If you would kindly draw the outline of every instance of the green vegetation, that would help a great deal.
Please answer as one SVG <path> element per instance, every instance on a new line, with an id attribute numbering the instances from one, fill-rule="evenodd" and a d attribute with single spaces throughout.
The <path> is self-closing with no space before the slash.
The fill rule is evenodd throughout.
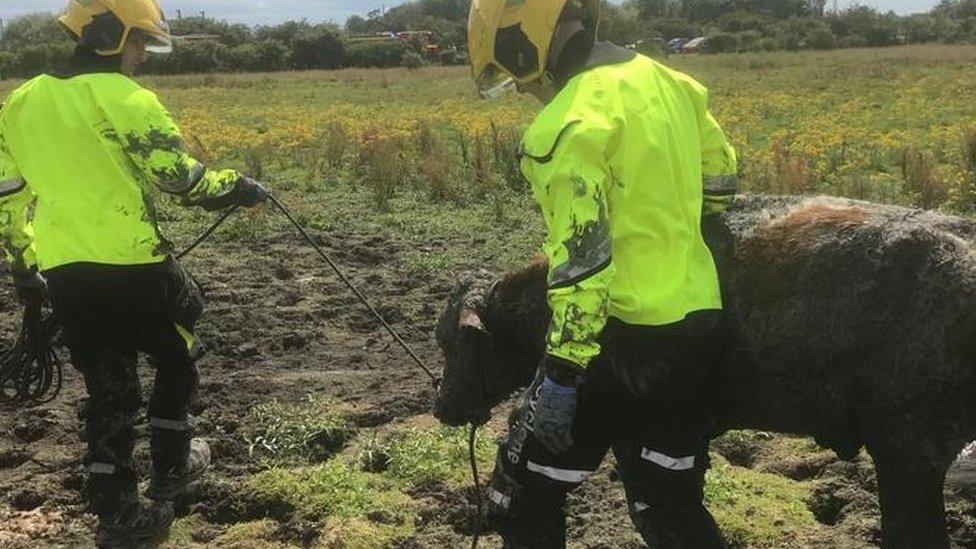
<path id="1" fill-rule="evenodd" d="M 520 132 L 539 107 L 528 98 L 510 97 L 492 103 L 475 101 L 467 69 L 423 66 L 420 70 L 351 70 L 278 74 L 166 76 L 145 79 L 178 118 L 194 151 L 210 165 L 236 167 L 268 180 L 277 194 L 315 233 L 383 235 L 392 246 L 382 275 L 423 282 L 428 288 L 450 288 L 462 271 L 484 268 L 500 273 L 533 257 L 543 236 L 543 226 L 513 156 Z M 744 183 L 752 191 L 837 194 L 901 204 L 927 205 L 967 214 L 976 213 L 976 123 L 968 91 L 976 88 L 976 48 L 965 46 L 925 46 L 832 52 L 772 53 L 672 57 L 668 62 L 702 80 L 712 91 L 712 106 L 742 155 Z M 307 517 L 320 545 L 380 547 L 411 537 L 423 515 L 425 489 L 446 490 L 456 497 L 469 483 L 465 431 L 411 424 L 356 431 L 341 404 L 319 396 L 293 403 L 271 401 L 252 408 L 241 430 L 262 473 L 243 480 L 258 502 L 243 500 L 242 509 L 294 509 L 296 517 Z M 805 506 L 812 484 L 739 468 L 717 458 L 708 489 L 709 504 L 734 541 L 741 547 L 801 547 L 804 534 L 818 527 Z M 800 478 L 815 478 L 824 466 L 809 440 L 738 431 L 723 438 L 715 449 L 735 462 Z M 179 521 L 171 546 L 244 547 L 268 547 L 297 540 L 298 535 L 271 520 L 224 526 L 191 517 Z M 215 235 L 214 247 L 230 239 L 258 243 L 291 230 L 280 216 L 268 209 L 243 213 Z M 201 231 L 214 217 L 161 202 L 166 232 L 182 243 Z M 436 318 L 438 303 L 408 303 L 399 312 L 411 320 Z M 479 436 L 478 456 L 484 478 L 491 469 L 492 432 Z M 8 93 L 17 82 L 3 82 L 0 93 Z M 352 272 L 357 282 L 368 273 Z"/>
<path id="2" fill-rule="evenodd" d="M 427 431 L 413 429 L 393 433 L 387 441 L 381 441 L 374 432 L 360 436 L 359 460 L 342 454 L 322 465 L 270 469 L 251 478 L 247 483 L 256 499 L 293 508 L 302 517 L 324 523 L 323 537 L 325 546 L 358 547 L 384 547 L 413 533 L 418 510 L 414 501 L 406 494 L 423 487 L 439 483 L 459 490 L 470 482 L 465 430 L 437 427 Z M 477 452 L 480 464 L 484 468 L 492 462 L 494 446 L 489 437 L 481 437 Z"/>
<path id="3" fill-rule="evenodd" d="M 731 544 L 735 547 L 774 547 L 786 541 L 794 541 L 811 532 L 818 525 L 806 502 L 810 493 L 810 485 L 789 480 L 777 475 L 762 473 L 729 465 L 723 458 L 713 458 L 713 467 L 707 474 L 706 503 L 715 516 Z"/>
<path id="4" fill-rule="evenodd" d="M 471 484 L 467 430 L 442 427 L 437 427 L 430 430 L 420 430 L 414 429 L 394 435 L 389 448 L 389 464 L 388 475 L 409 486 L 417 487 L 433 483 L 438 483 L 458 487 Z M 493 462 L 496 445 L 490 436 L 483 433 L 478 440 L 476 452 L 480 470 L 487 471 Z"/>
<path id="5" fill-rule="evenodd" d="M 409 525 L 409 498 L 400 492 L 395 484 L 378 475 L 361 471 L 343 459 L 334 459 L 320 466 L 289 469 L 272 469 L 252 477 L 249 484 L 257 497 L 272 500 L 282 501 L 311 518 L 324 519 L 331 517 L 340 519 L 363 518 L 376 514 L 385 517 L 391 525 L 403 527 Z"/>
<path id="6" fill-rule="evenodd" d="M 309 396 L 304 402 L 285 405 L 276 400 L 255 406 L 248 414 L 246 438 L 251 456 L 270 464 L 292 463 L 297 459 L 323 460 L 340 451 L 351 435 L 351 427 L 342 414 L 342 405 L 330 399 Z"/>
<path id="7" fill-rule="evenodd" d="M 710 37 L 706 50 L 710 53 L 893 46 L 899 44 L 976 43 L 976 0 L 944 0 L 929 13 L 903 17 L 856 5 L 837 12 L 826 11 L 827 0 L 627 0 L 621 5 L 606 3 L 602 38 L 624 45 L 630 44 L 648 54 L 663 53 L 667 41 L 678 38 Z M 344 28 L 328 23 L 311 23 L 305 20 L 255 28 L 204 17 L 178 18 L 171 22 L 176 35 L 199 34 L 220 35 L 220 40 L 178 43 L 173 55 L 152 57 L 147 71 L 160 74 L 330 69 L 349 67 L 418 67 L 424 63 L 460 64 L 466 61 L 466 23 L 470 0 L 417 0 L 385 11 L 350 17 Z M 35 14 L 13 19 L 0 38 L 0 77 L 28 76 L 56 69 L 71 51 L 72 45 L 51 14 Z M 408 31 L 431 31 L 436 48 L 429 50 L 426 36 L 414 36 L 385 40 L 377 38 L 379 33 L 400 33 Z"/>

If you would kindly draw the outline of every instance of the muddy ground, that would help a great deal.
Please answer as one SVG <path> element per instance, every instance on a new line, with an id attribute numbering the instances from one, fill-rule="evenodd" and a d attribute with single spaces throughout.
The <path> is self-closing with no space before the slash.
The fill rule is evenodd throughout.
<path id="1" fill-rule="evenodd" d="M 199 433 L 210 442 L 215 462 L 214 472 L 195 497 L 181 507 L 181 515 L 199 515 L 206 522 L 195 530 L 193 542 L 210 547 L 229 525 L 270 517 L 275 523 L 275 540 L 291 547 L 322 544 L 322 525 L 298 517 L 289 509 L 267 508 L 249 500 L 242 482 L 263 467 L 249 456 L 242 425 L 253 406 L 275 399 L 295 403 L 310 394 L 327 395 L 347 404 L 355 430 L 423 421 L 434 395 L 429 381 L 389 339 L 343 286 L 302 242 L 285 231 L 273 231 L 244 245 L 225 241 L 204 246 L 187 263 L 208 290 L 209 307 L 201 332 L 210 349 L 201 365 L 201 399 L 193 412 L 200 418 Z M 52 404 L 26 409 L 5 405 L 0 410 L 0 547 L 91 547 L 93 518 L 86 513 L 81 493 L 83 481 L 78 411 L 84 395 L 79 375 L 69 370 L 63 395 Z M 451 288 L 452 271 L 419 274 L 405 258 L 417 253 L 418 241 L 393 229 L 353 229 L 347 226 L 315 234 L 423 358 L 439 367 L 439 356 L 432 334 L 440 305 Z M 761 444 L 745 447 L 726 445 L 720 449 L 730 462 L 814 483 L 809 504 L 819 522 L 811 531 L 776 543 L 777 547 L 872 547 L 878 540 L 878 512 L 874 497 L 876 485 L 869 459 L 843 464 L 826 453 L 767 457 Z M 609 463 L 570 503 L 572 547 L 642 548 L 630 530 L 622 494 Z M 470 529 L 471 491 L 434 486 L 410 494 L 420 504 L 417 533 L 399 547 L 465 547 Z M 976 547 L 976 505 L 966 497 L 952 496 L 950 521 L 958 547 Z M 7 285 L 0 283 L 0 341 L 12 341 L 20 311 Z M 424 240 L 431 252 L 448 248 L 478 250 L 479 236 Z M 148 467 L 147 440 L 142 438 L 137 452 L 142 470 Z M 251 540 L 223 546 L 260 547 L 268 544 Z M 490 536 L 483 546 L 498 547 L 498 540 Z M 476 256 L 460 268 L 477 266 Z M 143 367 L 147 388 L 150 369 Z"/>

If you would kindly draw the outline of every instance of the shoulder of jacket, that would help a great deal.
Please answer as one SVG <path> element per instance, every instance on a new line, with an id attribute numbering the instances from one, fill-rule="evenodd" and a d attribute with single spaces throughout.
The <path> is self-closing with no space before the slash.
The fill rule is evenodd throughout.
<path id="1" fill-rule="evenodd" d="M 44 81 L 50 77 L 42 74 L 31 79 L 25 82 L 13 90 L 2 103 L 5 105 L 13 104 L 19 101 L 26 95 L 39 86 L 43 84 Z"/>
<path id="2" fill-rule="evenodd" d="M 546 106 L 525 132 L 519 151 L 520 158 L 529 158 L 540 163 L 547 163 L 551 161 L 560 144 L 572 133 L 587 128 L 607 127 L 614 107 L 608 99 L 608 88 L 604 85 L 606 78 L 598 68 L 586 72 L 571 81 L 550 104 Z"/>
<path id="3" fill-rule="evenodd" d="M 685 89 L 690 96 L 696 99 L 702 100 L 707 103 L 709 92 L 707 88 L 692 76 L 668 67 L 659 63 L 655 62 L 661 70 L 665 72 L 680 86 Z"/>
<path id="4" fill-rule="evenodd" d="M 129 77 L 121 74 L 111 73 L 99 73 L 76 77 L 95 93 L 120 101 L 133 102 L 151 101 L 156 99 L 156 94 Z"/>

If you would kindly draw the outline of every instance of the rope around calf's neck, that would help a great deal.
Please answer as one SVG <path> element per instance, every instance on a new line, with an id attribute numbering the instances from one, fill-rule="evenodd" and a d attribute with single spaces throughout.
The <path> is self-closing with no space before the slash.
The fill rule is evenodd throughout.
<path id="1" fill-rule="evenodd" d="M 478 467 L 476 450 L 478 426 L 471 424 L 468 442 L 469 450 L 469 457 L 475 492 L 475 498 L 477 514 L 471 548 L 477 549 L 483 531 L 485 517 L 484 512 L 484 502 Z"/>

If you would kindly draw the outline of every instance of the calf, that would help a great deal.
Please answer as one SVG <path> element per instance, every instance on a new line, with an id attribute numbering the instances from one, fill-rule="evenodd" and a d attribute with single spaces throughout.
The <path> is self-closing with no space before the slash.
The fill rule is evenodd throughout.
<path id="1" fill-rule="evenodd" d="M 719 266 L 730 329 L 726 350 L 721 408 L 724 429 L 756 429 L 811 436 L 846 460 L 854 457 L 864 446 L 875 460 L 885 548 L 948 548 L 942 487 L 947 469 L 960 451 L 976 434 L 976 223 L 935 213 L 833 198 L 743 196 L 727 213 L 705 221 L 705 234 Z M 550 315 L 546 302 L 547 264 L 539 262 L 499 279 L 486 272 L 470 275 L 459 285 L 438 324 L 437 337 L 446 359 L 445 376 L 434 414 L 446 424 L 485 423 L 495 405 L 531 380 L 542 357 Z"/>

